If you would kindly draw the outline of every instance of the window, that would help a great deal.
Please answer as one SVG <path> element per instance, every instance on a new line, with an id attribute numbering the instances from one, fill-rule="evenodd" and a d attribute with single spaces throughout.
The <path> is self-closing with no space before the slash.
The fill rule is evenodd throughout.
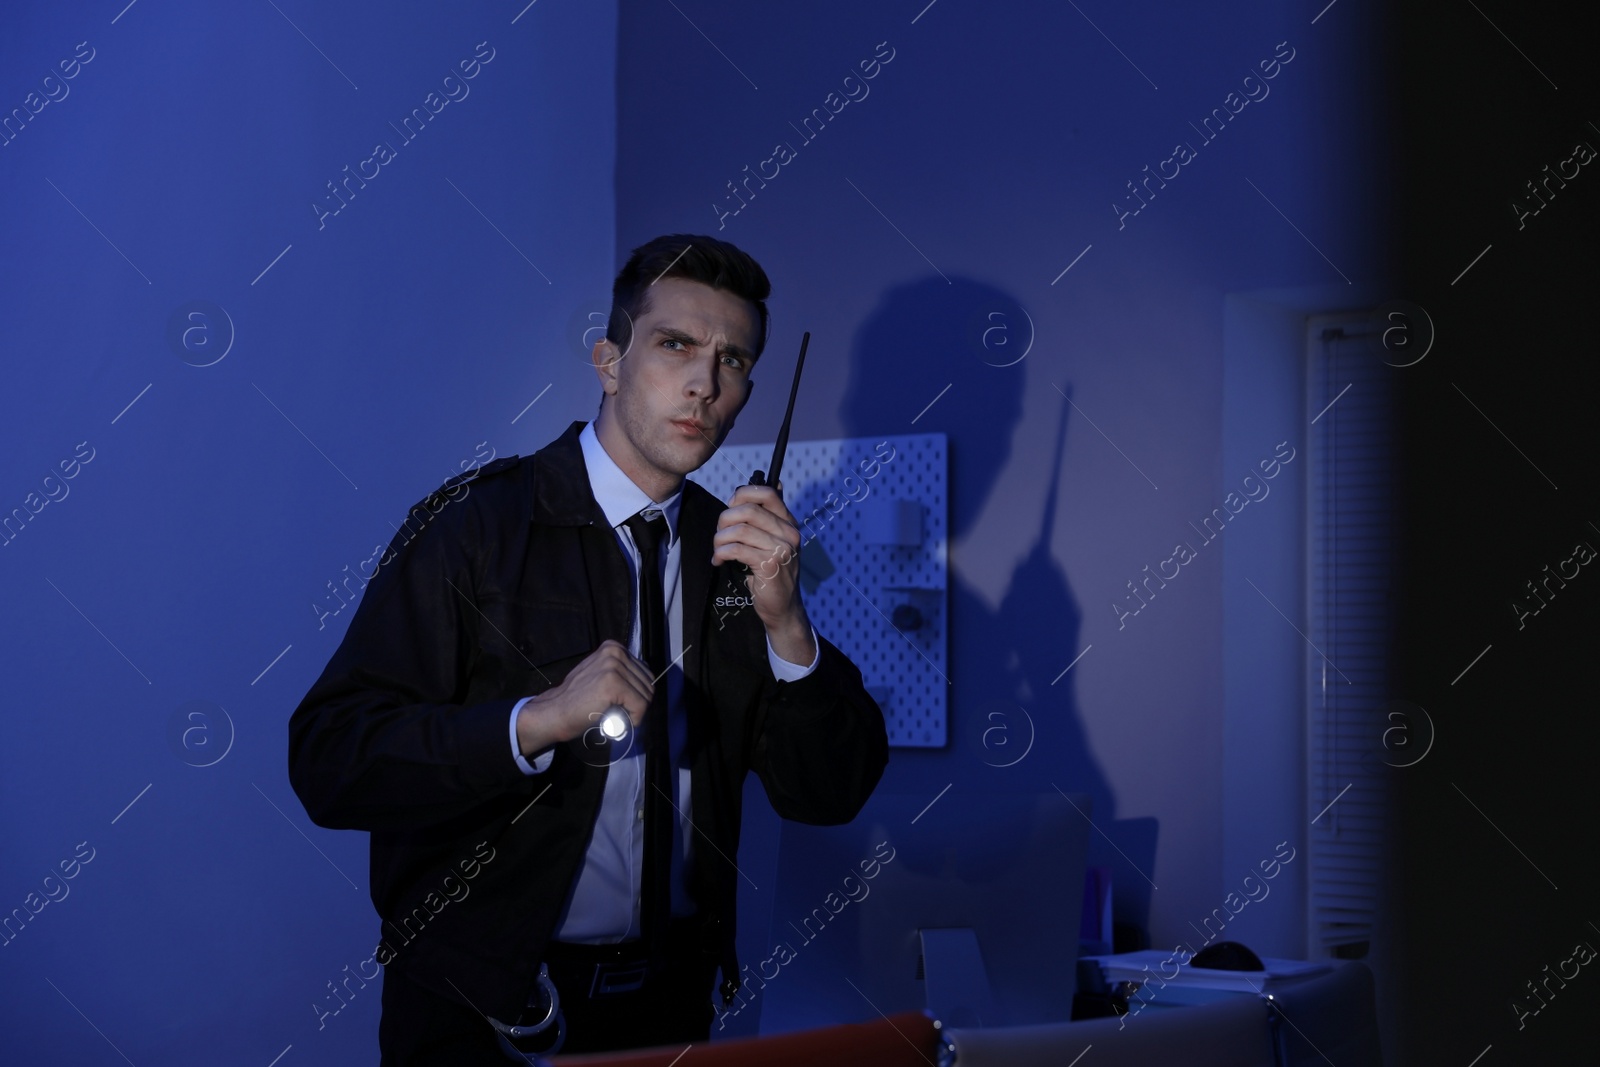
<path id="1" fill-rule="evenodd" d="M 1395 593 L 1395 475 L 1391 368 L 1382 360 L 1381 329 L 1373 315 L 1310 316 L 1307 333 L 1307 418 L 1311 420 L 1307 468 L 1307 607 L 1309 643 L 1306 652 L 1307 750 L 1307 810 L 1314 819 L 1309 840 L 1310 911 L 1307 956 L 1365 957 L 1381 904 L 1393 781 L 1382 758 L 1388 688 L 1387 660 Z"/>

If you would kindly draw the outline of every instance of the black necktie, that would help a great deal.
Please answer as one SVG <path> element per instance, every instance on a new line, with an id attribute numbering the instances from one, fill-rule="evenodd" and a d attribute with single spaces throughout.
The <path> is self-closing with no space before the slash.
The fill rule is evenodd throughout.
<path id="1" fill-rule="evenodd" d="M 653 698 L 642 729 L 645 755 L 645 816 L 644 861 L 641 883 L 641 933 L 652 960 L 658 964 L 664 960 L 665 936 L 671 909 L 672 797 L 675 793 L 670 757 L 666 671 L 669 661 L 669 634 L 666 621 L 662 579 L 662 541 L 667 532 L 667 523 L 659 511 L 648 521 L 642 511 L 626 521 L 641 556 L 639 611 L 642 659 L 656 679 Z"/>

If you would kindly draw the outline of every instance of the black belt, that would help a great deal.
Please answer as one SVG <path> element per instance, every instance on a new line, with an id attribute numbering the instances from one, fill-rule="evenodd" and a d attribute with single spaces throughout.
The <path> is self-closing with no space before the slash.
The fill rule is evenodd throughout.
<path id="1" fill-rule="evenodd" d="M 652 972 L 647 943 L 642 938 L 603 945 L 553 941 L 548 944 L 540 968 L 539 981 L 527 1009 L 512 1024 L 486 1016 L 501 1036 L 502 1048 L 514 1057 L 528 1051 L 555 1053 L 565 1041 L 566 1023 L 561 1001 L 593 1001 L 639 993 L 649 980 L 691 961 L 707 962 L 714 957 L 704 951 L 702 918 L 695 916 L 672 919 L 667 930 L 665 958 L 659 972 Z M 538 1044 L 538 1050 L 523 1046 L 524 1040 Z"/>
<path id="2" fill-rule="evenodd" d="M 552 978 L 567 997 L 597 999 L 637 992 L 652 975 L 646 942 L 640 938 L 617 943 L 593 944 L 553 941 L 548 944 L 544 957 Z M 681 962 L 699 957 L 702 949 L 701 939 L 702 921 L 698 916 L 671 919 L 667 932 L 666 943 L 668 960 Z"/>

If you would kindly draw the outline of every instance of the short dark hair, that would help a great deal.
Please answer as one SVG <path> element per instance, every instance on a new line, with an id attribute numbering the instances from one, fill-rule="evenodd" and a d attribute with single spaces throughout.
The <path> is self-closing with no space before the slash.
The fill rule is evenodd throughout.
<path id="1" fill-rule="evenodd" d="M 649 287 L 662 277 L 676 277 L 696 281 L 730 292 L 754 304 L 759 321 L 753 356 L 758 358 L 765 347 L 768 330 L 768 312 L 764 302 L 772 292 L 768 276 L 754 259 L 732 244 L 706 235 L 673 234 L 660 236 L 634 249 L 613 284 L 613 301 L 605 336 L 626 352 L 632 340 L 632 323 L 648 312 Z"/>

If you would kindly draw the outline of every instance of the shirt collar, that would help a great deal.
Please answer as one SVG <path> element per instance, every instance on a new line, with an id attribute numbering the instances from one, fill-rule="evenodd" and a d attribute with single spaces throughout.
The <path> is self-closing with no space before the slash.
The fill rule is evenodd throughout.
<path id="1" fill-rule="evenodd" d="M 613 528 L 619 527 L 635 514 L 650 506 L 662 512 L 668 525 L 668 546 L 676 541 L 679 507 L 682 496 L 682 487 L 664 501 L 655 502 L 620 469 L 599 440 L 592 420 L 581 429 L 579 437 L 591 489 L 596 500 Z"/>

